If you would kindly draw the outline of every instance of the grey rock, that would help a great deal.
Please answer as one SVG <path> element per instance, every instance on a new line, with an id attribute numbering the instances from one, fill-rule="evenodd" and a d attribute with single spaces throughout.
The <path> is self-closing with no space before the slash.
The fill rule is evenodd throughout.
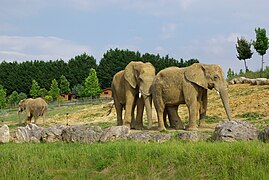
<path id="1" fill-rule="evenodd" d="M 268 85 L 269 84 L 267 78 L 257 78 L 256 81 L 257 85 Z"/>
<path id="2" fill-rule="evenodd" d="M 259 130 L 255 127 L 247 122 L 243 121 L 235 120 L 237 121 L 223 121 L 219 123 L 216 127 L 212 137 L 212 139 L 216 140 L 225 141 L 229 142 L 239 140 L 254 140 L 258 139 L 259 134 Z"/>
<path id="3" fill-rule="evenodd" d="M 3 125 L 0 129 L 0 143 L 5 143 L 9 142 L 10 138 L 10 134 L 9 127 L 7 125 Z"/>
<path id="4" fill-rule="evenodd" d="M 261 133 L 260 131 L 259 138 L 259 139 L 266 143 L 269 143 L 269 125 L 267 125 L 267 126 Z"/>
<path id="5" fill-rule="evenodd" d="M 130 131 L 129 127 L 125 126 L 111 126 L 113 127 L 106 128 L 103 132 L 100 138 L 101 143 L 102 142 L 105 142 L 113 140 L 123 139 L 127 139 L 128 134 L 129 136 L 129 131 Z"/>
<path id="6" fill-rule="evenodd" d="M 88 143 L 98 142 L 102 134 L 102 130 L 100 127 L 96 126 L 70 126 L 62 130 L 62 140 L 66 142 L 77 142 Z"/>
<path id="7" fill-rule="evenodd" d="M 128 137 L 128 139 L 135 140 L 133 141 L 149 142 L 155 142 L 162 143 L 167 141 L 171 139 L 171 134 L 161 133 L 156 133 L 140 132 L 133 132 L 135 133 L 130 133 Z"/>
<path id="8" fill-rule="evenodd" d="M 195 142 L 208 140 L 211 136 L 207 134 L 196 131 L 186 131 L 184 132 L 179 132 L 178 136 L 179 138 L 179 139 L 189 142 Z"/>
<path id="9" fill-rule="evenodd" d="M 62 131 L 69 126 L 61 125 L 55 125 L 55 126 L 47 128 L 44 129 L 41 133 L 41 138 L 43 142 L 50 143 L 55 142 L 62 141 Z"/>
<path id="10" fill-rule="evenodd" d="M 24 127 L 19 127 L 13 131 L 12 136 L 12 140 L 17 143 L 30 142 L 40 142 L 41 136 L 41 132 L 42 132 L 44 128 L 42 127 L 40 127 L 34 124 L 28 124 Z"/>

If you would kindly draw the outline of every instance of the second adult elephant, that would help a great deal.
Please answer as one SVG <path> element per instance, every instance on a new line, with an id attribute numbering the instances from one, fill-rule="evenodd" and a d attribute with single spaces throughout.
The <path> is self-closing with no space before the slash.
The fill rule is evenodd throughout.
<path id="1" fill-rule="evenodd" d="M 117 114 L 117 125 L 124 125 L 131 126 L 131 128 L 139 129 L 143 129 L 143 121 L 142 123 L 144 106 L 146 107 L 147 118 L 148 122 L 148 128 L 151 128 L 152 124 L 152 99 L 151 92 L 150 87 L 151 89 L 152 82 L 155 76 L 155 68 L 151 63 L 147 62 L 147 63 L 132 61 L 127 65 L 125 69 L 115 74 L 112 81 L 112 87 L 113 97 Z M 134 114 L 134 110 L 137 106 L 137 115 L 135 120 Z M 125 114 L 123 119 L 122 117 L 122 112 L 124 107 L 125 109 Z"/>
<path id="2" fill-rule="evenodd" d="M 199 112 L 200 124 L 204 124 L 204 119 L 206 114 L 207 104 L 207 90 L 213 88 L 219 92 L 222 101 L 227 115 L 229 120 L 231 120 L 231 113 L 230 109 L 228 96 L 227 83 L 224 77 L 224 73 L 219 65 L 209 65 L 197 63 L 185 68 L 171 67 L 165 69 L 159 72 L 156 76 L 152 85 L 152 90 L 153 100 L 156 108 L 160 130 L 165 129 L 164 124 L 163 117 L 165 112 L 165 108 L 173 107 L 173 112 L 177 112 L 174 110 L 181 104 L 186 104 L 188 108 L 189 114 L 189 124 L 186 129 L 189 130 L 197 130 L 197 126 L 196 122 Z M 176 120 L 180 121 L 177 116 L 175 115 Z"/>

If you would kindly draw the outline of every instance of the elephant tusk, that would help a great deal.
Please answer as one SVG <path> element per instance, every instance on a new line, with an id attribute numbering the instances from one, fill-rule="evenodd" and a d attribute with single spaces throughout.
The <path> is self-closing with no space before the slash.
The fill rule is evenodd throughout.
<path id="1" fill-rule="evenodd" d="M 139 93 L 139 97 L 140 99 L 142 95 L 140 91 Z"/>

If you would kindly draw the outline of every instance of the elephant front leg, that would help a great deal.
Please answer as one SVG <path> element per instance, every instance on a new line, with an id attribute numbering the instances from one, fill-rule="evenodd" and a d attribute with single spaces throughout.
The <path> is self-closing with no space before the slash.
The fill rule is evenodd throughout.
<path id="1" fill-rule="evenodd" d="M 126 96 L 126 100 L 125 113 L 123 121 L 123 125 L 125 125 L 129 127 L 130 127 L 132 119 L 134 119 L 134 114 L 135 102 L 135 98 L 133 94 L 132 93 L 128 93 Z"/>
<path id="2" fill-rule="evenodd" d="M 186 128 L 186 130 L 193 131 L 194 131 L 198 130 L 196 121 L 198 113 L 197 104 L 197 99 L 196 99 L 194 100 L 193 100 L 189 103 L 187 104 L 189 113 L 189 124 Z"/>
<path id="3" fill-rule="evenodd" d="M 143 125 L 143 116 L 144 106 L 144 102 L 142 98 L 138 98 L 137 103 L 137 113 L 135 123 L 133 120 L 131 123 L 131 128 L 137 129 L 138 130 L 142 130 L 144 128 Z"/>

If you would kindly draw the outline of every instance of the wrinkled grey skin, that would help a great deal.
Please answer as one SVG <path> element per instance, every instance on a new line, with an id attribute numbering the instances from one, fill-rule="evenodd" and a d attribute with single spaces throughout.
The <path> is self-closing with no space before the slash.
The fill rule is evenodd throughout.
<path id="1" fill-rule="evenodd" d="M 165 129 L 164 122 L 164 116 L 167 112 L 166 113 L 166 109 L 170 109 L 170 113 L 182 129 L 182 123 L 177 113 L 177 109 L 180 104 L 186 104 L 188 108 L 189 112 L 189 124 L 186 129 L 189 130 L 197 130 L 197 126 L 196 121 L 199 113 L 200 126 L 204 126 L 207 107 L 207 89 L 214 89 L 219 92 L 222 101 L 227 115 L 229 120 L 232 119 L 230 110 L 228 94 L 227 83 L 224 77 L 224 73 L 219 65 L 211 65 L 196 63 L 186 68 L 170 67 L 165 69 L 159 72 L 156 76 L 153 82 L 152 87 L 152 95 L 158 118 L 159 127 L 160 131 Z"/>
<path id="2" fill-rule="evenodd" d="M 21 123 L 21 114 L 24 110 L 26 113 L 26 118 L 25 122 L 27 123 L 28 121 L 30 124 L 32 117 L 34 117 L 34 121 L 35 125 L 39 116 L 42 116 L 43 120 L 43 127 L 45 124 L 45 118 L 48 108 L 48 106 L 46 102 L 41 98 L 31 99 L 33 98 L 29 98 L 27 99 L 21 100 L 19 103 L 18 115 L 19 117 L 19 123 Z"/>
<path id="3" fill-rule="evenodd" d="M 135 129 L 143 129 L 143 115 L 144 107 L 146 107 L 147 118 L 148 120 L 148 128 L 151 128 L 152 124 L 152 97 L 150 88 L 153 80 L 155 76 L 155 69 L 153 65 L 149 62 L 145 63 L 132 61 L 127 65 L 125 69 L 115 74 L 113 78 L 112 85 L 112 89 L 114 102 L 117 114 L 117 125 L 125 125 Z M 135 119 L 134 115 L 134 110 L 137 106 L 137 115 Z M 122 118 L 122 112 L 124 108 L 125 110 L 124 118 Z M 141 97 L 138 96 L 141 94 Z"/>

